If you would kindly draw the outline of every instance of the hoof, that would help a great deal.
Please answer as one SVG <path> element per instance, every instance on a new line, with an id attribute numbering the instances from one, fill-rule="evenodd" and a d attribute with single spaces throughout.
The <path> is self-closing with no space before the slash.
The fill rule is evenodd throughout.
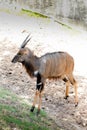
<path id="1" fill-rule="evenodd" d="M 78 101 L 76 104 L 75 102 L 75 107 L 79 106 L 78 105 Z"/>
<path id="2" fill-rule="evenodd" d="M 40 114 L 40 110 L 37 110 L 37 114 L 36 112 L 37 116 Z"/>
<path id="3" fill-rule="evenodd" d="M 63 98 L 67 100 L 69 96 L 66 96 Z"/>
<path id="4" fill-rule="evenodd" d="M 34 111 L 35 107 L 36 106 L 32 106 L 30 110 L 32 113 Z"/>

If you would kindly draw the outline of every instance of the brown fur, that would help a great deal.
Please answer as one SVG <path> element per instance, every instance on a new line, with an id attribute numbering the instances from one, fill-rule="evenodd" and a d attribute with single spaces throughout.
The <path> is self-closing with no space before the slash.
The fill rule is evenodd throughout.
<path id="1" fill-rule="evenodd" d="M 32 77 L 36 76 L 37 77 L 35 74 L 35 72 L 38 72 L 40 74 L 41 78 L 40 82 L 44 85 L 43 86 L 45 85 L 45 80 L 48 79 L 57 79 L 61 78 L 62 80 L 66 82 L 66 87 L 65 98 L 69 97 L 68 96 L 69 91 L 69 87 L 70 83 L 74 86 L 75 90 L 75 101 L 76 105 L 78 103 L 77 88 L 77 83 L 73 76 L 74 62 L 74 61 L 73 57 L 68 54 L 69 53 L 64 52 L 60 52 L 48 53 L 40 57 L 35 56 L 30 49 L 27 48 L 21 48 L 17 54 L 13 59 L 12 62 L 14 63 L 18 62 L 22 63 L 22 64 L 25 68 L 28 74 Z M 42 91 L 36 90 L 36 92 L 33 104 L 31 111 L 33 111 L 36 103 L 37 102 L 37 98 L 39 95 L 39 100 L 38 111 L 40 110 L 41 104 Z M 23 42 L 23 47 L 24 47 L 24 43 Z M 43 88 L 44 90 L 44 87 Z"/>

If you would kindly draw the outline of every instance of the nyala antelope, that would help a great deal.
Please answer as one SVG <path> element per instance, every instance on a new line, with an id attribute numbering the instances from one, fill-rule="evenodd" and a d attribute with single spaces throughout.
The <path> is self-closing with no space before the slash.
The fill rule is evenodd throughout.
<path id="1" fill-rule="evenodd" d="M 37 56 L 33 54 L 33 53 L 29 48 L 25 47 L 26 45 L 30 40 L 30 35 L 28 35 L 22 44 L 17 54 L 16 54 L 12 60 L 13 63 L 17 63 L 18 62 L 22 64 L 25 67 L 26 71 L 31 78 L 36 77 L 37 81 L 36 82 L 36 90 L 34 99 L 33 104 L 31 108 L 31 112 L 33 112 L 38 99 L 39 103 L 38 101 L 38 107 L 37 114 L 39 114 L 41 107 L 42 94 L 43 92 L 46 79 L 52 79 L 61 78 L 66 84 L 65 99 L 67 99 L 69 95 L 69 87 L 71 83 L 74 87 L 75 93 L 75 105 L 76 107 L 78 103 L 77 88 L 77 83 L 74 77 L 73 78 L 74 61 L 73 57 L 71 56 L 66 52 L 61 52 L 47 53 L 44 55 L 40 57 Z"/>

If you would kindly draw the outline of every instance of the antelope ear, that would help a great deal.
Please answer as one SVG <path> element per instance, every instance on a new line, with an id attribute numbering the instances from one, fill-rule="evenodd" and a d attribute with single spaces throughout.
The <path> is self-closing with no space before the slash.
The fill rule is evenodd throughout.
<path id="1" fill-rule="evenodd" d="M 30 34 L 26 37 L 26 38 L 21 45 L 20 49 L 21 48 L 24 48 L 26 45 L 30 40 L 31 39 Z"/>

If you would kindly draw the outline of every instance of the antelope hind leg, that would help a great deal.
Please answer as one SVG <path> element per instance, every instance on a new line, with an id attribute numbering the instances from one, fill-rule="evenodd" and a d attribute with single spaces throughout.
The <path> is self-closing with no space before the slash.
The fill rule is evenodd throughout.
<path id="1" fill-rule="evenodd" d="M 67 80 L 66 85 L 65 98 L 63 99 L 67 99 L 69 96 L 69 92 L 70 82 L 68 81 Z"/>
<path id="2" fill-rule="evenodd" d="M 75 107 L 79 106 L 78 105 L 78 91 L 77 93 L 78 86 L 76 82 L 75 82 L 73 86 L 74 86 L 75 94 Z"/>
<path id="3" fill-rule="evenodd" d="M 64 76 L 63 80 L 66 84 L 66 88 L 65 95 L 64 99 L 67 99 L 69 96 L 69 88 L 70 84 L 69 80 L 65 77 Z"/>
<path id="4" fill-rule="evenodd" d="M 78 87 L 77 82 L 74 78 L 72 74 L 71 76 L 70 74 L 69 79 L 71 83 L 74 87 L 75 95 L 75 108 L 78 104 L 78 92 L 77 91 Z"/>

